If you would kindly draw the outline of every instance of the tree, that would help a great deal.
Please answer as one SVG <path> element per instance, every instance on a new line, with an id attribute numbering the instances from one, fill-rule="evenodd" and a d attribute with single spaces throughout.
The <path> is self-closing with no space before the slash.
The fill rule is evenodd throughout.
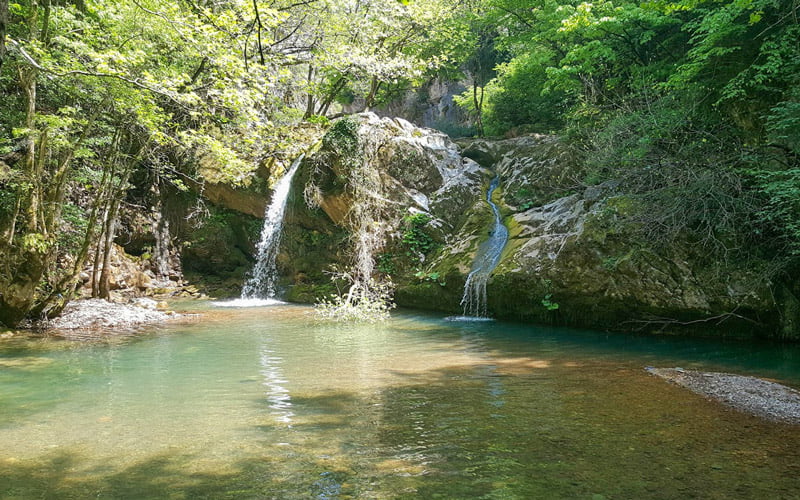
<path id="1" fill-rule="evenodd" d="M 7 52 L 6 45 L 6 35 L 8 20 L 8 0 L 0 0 L 0 68 L 1 70 Z"/>
<path id="2" fill-rule="evenodd" d="M 4 87 L 3 127 L 15 137 L 5 145 L 3 187 L 2 220 L 0 321 L 13 326 L 25 317 L 56 314 L 71 296 L 77 277 L 95 241 L 96 294 L 108 296 L 108 259 L 118 210 L 134 168 L 165 170 L 161 176 L 184 188 L 186 181 L 202 183 L 203 177 L 242 183 L 256 166 L 242 157 L 253 153 L 263 130 L 273 129 L 264 112 L 274 108 L 274 99 L 266 87 L 278 77 L 265 65 L 253 65 L 226 47 L 239 40 L 238 19 L 250 17 L 246 5 L 231 4 L 228 10 L 213 13 L 177 2 L 128 4 L 101 0 L 90 4 L 42 4 L 35 0 L 19 4 L 19 10 L 9 20 L 7 41 L 11 49 L 2 68 L 2 79 L 13 83 Z M 95 195 L 92 203 L 76 205 L 79 186 Z M 84 232 L 66 241 L 61 236 L 72 233 L 66 224 L 78 221 Z M 72 222 L 63 218 L 64 207 L 74 206 Z M 160 51 L 162 47 L 172 48 L 169 58 Z M 193 165 L 194 172 L 184 173 L 186 165 Z"/>

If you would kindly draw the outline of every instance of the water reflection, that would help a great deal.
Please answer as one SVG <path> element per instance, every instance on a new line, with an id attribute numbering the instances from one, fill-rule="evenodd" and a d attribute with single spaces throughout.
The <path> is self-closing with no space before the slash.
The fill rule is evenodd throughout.
<path id="1" fill-rule="evenodd" d="M 282 367 L 283 359 L 265 344 L 262 346 L 260 356 L 261 370 L 260 372 L 264 380 L 263 384 L 267 388 L 266 393 L 269 406 L 273 411 L 271 413 L 277 421 L 291 426 L 293 416 L 291 396 L 289 391 L 284 385 L 288 383 L 284 377 Z"/>

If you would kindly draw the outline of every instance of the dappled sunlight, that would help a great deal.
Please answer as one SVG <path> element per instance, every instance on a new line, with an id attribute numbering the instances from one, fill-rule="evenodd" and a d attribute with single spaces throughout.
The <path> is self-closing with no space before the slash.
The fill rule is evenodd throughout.
<path id="1" fill-rule="evenodd" d="M 504 358 L 500 359 L 494 359 L 493 361 L 498 367 L 498 372 L 513 374 L 528 371 L 546 369 L 552 366 L 551 362 L 547 360 L 528 358 Z"/>
<path id="2" fill-rule="evenodd" d="M 45 454 L 34 461 L 18 461 L 0 460 L 0 483 L 4 484 L 3 498 L 20 499 L 43 497 L 65 499 L 77 499 L 112 496 L 116 498 L 219 498 L 226 497 L 233 492 L 255 494 L 260 490 L 280 487 L 279 474 L 271 472 L 271 464 L 265 461 L 217 463 L 215 468 L 193 466 L 193 458 L 179 452 L 166 452 L 131 462 L 122 467 L 115 467 L 111 464 L 95 465 L 87 461 L 83 450 L 72 448 L 63 448 Z"/>
<path id="3" fill-rule="evenodd" d="M 0 368 L 8 368 L 28 370 L 34 370 L 50 364 L 54 361 L 50 358 L 29 356 L 27 357 L 8 359 L 0 359 Z"/>

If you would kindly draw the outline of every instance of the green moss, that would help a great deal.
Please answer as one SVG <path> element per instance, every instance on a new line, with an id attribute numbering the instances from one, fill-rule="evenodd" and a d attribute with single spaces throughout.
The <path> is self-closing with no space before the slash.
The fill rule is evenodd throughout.
<path id="1" fill-rule="evenodd" d="M 342 186 L 346 185 L 352 171 L 361 161 L 362 152 L 359 134 L 360 124 L 356 116 L 346 116 L 336 121 L 322 138 L 321 152 L 329 154 L 330 164 L 336 175 L 336 184 Z"/>
<path id="2" fill-rule="evenodd" d="M 326 283 L 301 283 L 292 285 L 288 288 L 284 299 L 290 302 L 301 303 L 315 303 L 324 298 L 328 298 L 336 293 L 336 288 L 330 281 Z"/>
<path id="3" fill-rule="evenodd" d="M 463 292 L 463 274 L 455 272 L 446 277 L 446 286 L 442 286 L 437 283 L 427 282 L 410 283 L 398 286 L 395 292 L 395 301 L 399 306 L 453 313 L 457 313 L 461 311 L 460 303 Z"/>
<path id="4" fill-rule="evenodd" d="M 186 271 L 225 277 L 240 276 L 240 268 L 249 268 L 262 223 L 260 219 L 237 212 L 217 207 L 212 207 L 210 216 L 200 222 L 188 235 L 182 251 L 182 264 Z"/>

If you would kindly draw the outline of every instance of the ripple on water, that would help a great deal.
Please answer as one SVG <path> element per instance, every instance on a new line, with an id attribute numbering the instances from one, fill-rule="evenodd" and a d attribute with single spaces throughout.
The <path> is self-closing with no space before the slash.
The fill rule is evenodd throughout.
<path id="1" fill-rule="evenodd" d="M 445 318 L 444 317 L 445 321 L 454 322 L 491 322 L 496 320 L 494 318 L 484 317 L 478 317 L 459 315 L 461 316 L 450 316 Z"/>

